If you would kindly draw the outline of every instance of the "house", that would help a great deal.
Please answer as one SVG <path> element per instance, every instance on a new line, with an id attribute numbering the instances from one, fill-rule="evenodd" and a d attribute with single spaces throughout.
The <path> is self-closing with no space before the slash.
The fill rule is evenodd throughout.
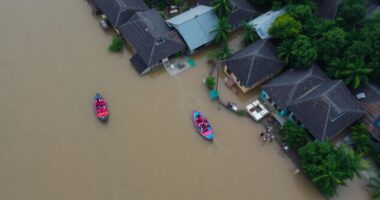
<path id="1" fill-rule="evenodd" d="M 342 1 L 343 0 L 316 0 L 315 2 L 317 10 L 317 12 L 316 12 L 319 17 L 326 19 L 335 19 L 339 6 Z"/>
<path id="2" fill-rule="evenodd" d="M 369 128 L 369 132 L 373 138 L 379 142 L 380 142 L 380 86 L 373 84 L 369 84 L 356 90 L 355 93 L 360 100 L 359 101 L 362 105 L 362 107 L 366 110 L 366 114 L 361 121 L 366 124 L 367 124 Z"/>
<path id="3" fill-rule="evenodd" d="M 97 9 L 101 11 L 102 13 L 106 15 L 107 18 L 113 26 L 114 28 L 118 28 L 121 24 L 125 23 L 136 11 L 140 11 L 147 10 L 148 8 L 144 2 L 143 0 L 88 0 L 94 11 L 97 12 Z"/>
<path id="4" fill-rule="evenodd" d="M 171 56 L 179 52 L 183 52 L 186 47 L 184 43 L 176 31 L 169 28 L 157 10 L 153 9 L 135 12 L 128 21 L 119 27 L 119 30 L 122 36 L 132 47 L 135 53 L 135 54 L 130 60 L 134 67 L 140 75 L 152 70 L 160 65 L 163 60 L 167 60 Z"/>
<path id="5" fill-rule="evenodd" d="M 276 53 L 275 47 L 271 44 L 269 40 L 259 40 L 234 54 L 228 59 L 223 62 L 225 66 L 224 69 L 225 73 L 235 81 L 238 86 L 243 92 L 247 92 L 255 87 L 260 84 L 276 75 L 282 70 L 285 65 L 283 61 L 277 58 Z"/>
<path id="6" fill-rule="evenodd" d="M 341 80 L 329 80 L 316 64 L 305 70 L 296 70 L 292 69 L 285 72 L 272 80 L 262 87 L 263 90 L 259 97 L 278 110 L 277 116 L 285 117 L 299 124 L 307 129 L 315 139 L 322 140 L 330 140 L 361 118 L 365 113 L 360 104 L 353 96 Z"/>
<path id="7" fill-rule="evenodd" d="M 265 13 L 256 18 L 249 22 L 249 23 L 257 33 L 261 39 L 266 39 L 271 37 L 268 32 L 271 27 L 273 22 L 281 15 L 285 13 L 285 9 L 281 9 L 281 10 L 272 11 L 272 10 Z"/>
<path id="8" fill-rule="evenodd" d="M 218 19 L 214 12 L 212 7 L 200 5 L 176 16 L 170 19 L 166 20 L 166 22 L 170 27 L 174 27 L 182 37 L 186 44 L 190 53 L 194 53 L 196 49 L 200 47 L 208 44 L 212 42 L 216 34 L 217 33 L 211 33 L 212 30 L 214 30 L 218 23 Z"/>
<path id="9" fill-rule="evenodd" d="M 228 22 L 232 27 L 233 30 L 237 29 L 241 24 L 250 20 L 258 14 L 258 13 L 252 5 L 249 0 L 231 0 L 229 1 L 230 3 L 232 8 L 231 12 L 228 17 Z M 198 5 L 212 6 L 212 0 L 198 0 Z"/>

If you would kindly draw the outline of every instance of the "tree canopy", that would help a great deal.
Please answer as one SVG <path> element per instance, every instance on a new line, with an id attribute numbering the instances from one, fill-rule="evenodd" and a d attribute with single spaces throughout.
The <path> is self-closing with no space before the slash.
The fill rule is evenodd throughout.
<path id="1" fill-rule="evenodd" d="M 342 51 L 347 43 L 346 36 L 347 38 L 347 33 L 342 29 L 336 27 L 322 34 L 321 38 L 317 39 L 317 44 L 319 60 L 325 63 L 329 63 L 330 62 L 335 58 L 339 57 L 342 52 Z"/>
<path id="2" fill-rule="evenodd" d="M 216 15 L 220 18 L 227 18 L 231 12 L 232 8 L 231 3 L 230 4 L 229 0 L 213 0 L 212 5 Z"/>
<path id="3" fill-rule="evenodd" d="M 364 166 L 362 162 L 360 157 L 356 155 L 353 151 L 347 149 L 342 146 L 336 148 L 328 142 L 323 142 L 315 141 L 304 146 L 299 149 L 300 160 L 301 162 L 301 166 L 304 171 L 306 175 L 308 175 L 326 197 L 331 197 L 335 195 L 337 191 L 338 186 L 344 185 L 345 181 L 354 177 Z"/>
<path id="4" fill-rule="evenodd" d="M 275 38 L 279 39 L 283 39 L 294 38 L 301 32 L 302 28 L 302 27 L 301 23 L 294 19 L 294 18 L 287 14 L 283 14 L 276 19 L 269 30 L 269 34 Z"/>
<path id="5" fill-rule="evenodd" d="M 307 132 L 302 128 L 290 121 L 286 121 L 285 125 L 284 123 L 285 137 L 286 141 L 290 148 L 297 150 L 301 147 L 307 144 L 308 140 L 307 139 Z"/>
<path id="6" fill-rule="evenodd" d="M 229 38 L 232 31 L 232 28 L 230 24 L 228 23 L 226 18 L 221 18 L 218 22 L 218 23 L 214 30 L 210 31 L 213 33 L 216 33 L 216 35 L 214 39 L 217 44 L 223 44 L 227 42 Z"/>
<path id="7" fill-rule="evenodd" d="M 246 23 L 244 23 L 242 27 L 243 27 L 243 31 L 242 34 L 243 38 L 242 43 L 243 41 L 244 46 L 247 46 L 252 43 L 260 39 L 258 35 L 255 30 L 254 30 L 250 24 Z"/>

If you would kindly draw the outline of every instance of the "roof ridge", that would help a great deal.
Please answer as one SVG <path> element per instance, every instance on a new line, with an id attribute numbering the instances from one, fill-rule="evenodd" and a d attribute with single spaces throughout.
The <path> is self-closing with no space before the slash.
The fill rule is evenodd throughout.
<path id="1" fill-rule="evenodd" d="M 249 81 L 251 78 L 251 72 L 253 67 L 253 63 L 255 59 L 255 57 L 252 57 L 250 67 L 248 74 L 248 79 L 247 77 L 246 84 L 244 84 L 248 86 Z"/>
<path id="2" fill-rule="evenodd" d="M 327 127 L 330 114 L 331 109 L 331 105 L 329 105 L 327 115 L 325 118 L 326 119 L 324 125 L 324 126 L 322 134 L 322 139 L 321 137 L 322 141 L 323 141 L 326 135 L 326 131 Z"/>
<path id="3" fill-rule="evenodd" d="M 150 53 L 150 56 L 148 62 L 148 66 L 150 66 L 152 59 L 153 53 L 155 49 L 155 45 L 156 47 L 155 42 L 157 41 L 154 40 L 152 44 L 152 48 L 150 49 L 152 49 Z M 153 38 L 155 39 L 154 36 Z"/>

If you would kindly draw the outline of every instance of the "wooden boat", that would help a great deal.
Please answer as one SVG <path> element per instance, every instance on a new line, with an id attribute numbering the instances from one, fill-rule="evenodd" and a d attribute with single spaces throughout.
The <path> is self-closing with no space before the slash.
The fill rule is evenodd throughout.
<path id="1" fill-rule="evenodd" d="M 102 121 L 106 121 L 108 119 L 109 113 L 108 105 L 104 99 L 103 96 L 98 93 L 96 93 L 96 94 L 93 101 L 93 108 L 95 112 L 95 114 L 98 119 Z"/>
<path id="2" fill-rule="evenodd" d="M 200 135 L 205 139 L 209 141 L 213 141 L 214 137 L 214 134 L 213 129 L 209 123 L 204 115 L 198 111 L 193 110 L 193 119 L 194 125 Z"/>

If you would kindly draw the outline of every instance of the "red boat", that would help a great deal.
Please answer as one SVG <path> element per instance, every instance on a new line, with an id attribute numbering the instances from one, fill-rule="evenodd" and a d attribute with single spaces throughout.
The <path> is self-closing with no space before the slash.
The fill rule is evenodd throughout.
<path id="1" fill-rule="evenodd" d="M 97 118 L 102 121 L 106 121 L 108 118 L 109 112 L 108 105 L 104 99 L 103 96 L 98 93 L 96 93 L 96 94 L 93 101 L 93 107 Z"/>

